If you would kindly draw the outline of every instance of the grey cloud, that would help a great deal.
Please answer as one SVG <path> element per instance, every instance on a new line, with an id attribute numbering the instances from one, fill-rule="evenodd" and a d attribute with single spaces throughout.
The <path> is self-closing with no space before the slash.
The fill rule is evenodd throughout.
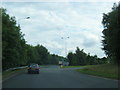
<path id="1" fill-rule="evenodd" d="M 100 36 L 101 30 L 101 19 L 102 14 L 101 11 L 105 12 L 110 10 L 109 9 L 111 4 L 107 3 L 102 4 L 102 2 L 100 7 L 98 7 L 99 3 L 81 3 L 83 2 L 77 3 L 41 3 L 43 2 L 37 3 L 32 3 L 5 3 L 5 8 L 6 6 L 10 14 L 16 16 L 14 17 L 20 18 L 25 16 L 29 16 L 32 18 L 28 21 L 24 21 L 24 20 L 20 22 L 21 26 L 22 32 L 25 33 L 25 38 L 28 42 L 30 44 L 37 44 L 37 43 L 45 45 L 51 53 L 54 53 L 60 55 L 65 55 L 64 46 L 65 45 L 64 40 L 61 39 L 61 37 L 69 36 L 70 38 L 66 41 L 68 41 L 68 50 L 74 51 L 76 48 L 76 46 L 80 46 L 78 47 L 83 48 L 88 52 L 102 56 L 103 54 L 102 50 L 99 48 L 100 44 L 100 39 L 97 38 Z M 94 48 L 95 49 L 94 51 L 90 48 Z"/>
<path id="2" fill-rule="evenodd" d="M 94 40 L 88 39 L 86 40 L 84 40 L 83 45 L 84 46 L 87 48 L 93 47 L 97 44 Z"/>

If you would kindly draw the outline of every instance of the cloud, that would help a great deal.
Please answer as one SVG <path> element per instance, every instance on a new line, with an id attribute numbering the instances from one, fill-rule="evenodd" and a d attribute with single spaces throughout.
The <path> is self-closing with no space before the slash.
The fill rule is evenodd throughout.
<path id="1" fill-rule="evenodd" d="M 66 38 L 67 46 L 67 52 L 72 51 L 74 52 L 77 46 L 81 48 L 79 49 L 84 49 L 88 54 L 88 52 L 94 55 L 99 55 L 97 56 L 102 57 L 104 56 L 104 54 L 100 47 L 101 47 L 101 33 L 103 29 L 101 22 L 102 20 L 102 13 L 105 13 L 110 11 L 113 4 L 113 2 L 66 2 L 59 2 L 61 3 L 55 2 L 20 2 L 16 2 L 11 3 L 7 2 L 8 3 L 3 3 L 3 5 L 11 16 L 15 16 L 18 22 L 18 19 L 23 18 L 27 16 L 30 16 L 30 19 L 28 20 L 21 19 L 19 23 L 20 23 L 22 32 L 25 34 L 25 38 L 27 42 L 28 43 L 33 45 L 40 44 L 44 45 L 50 52 L 50 53 L 54 53 L 60 55 L 65 56 L 65 39 L 61 39 L 61 37 L 67 38 L 65 37 L 69 36 L 71 38 L 67 39 Z"/>

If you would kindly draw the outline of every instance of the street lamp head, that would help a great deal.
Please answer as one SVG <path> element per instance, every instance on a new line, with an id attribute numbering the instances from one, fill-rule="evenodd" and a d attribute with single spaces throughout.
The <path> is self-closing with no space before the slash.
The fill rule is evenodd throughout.
<path id="1" fill-rule="evenodd" d="M 18 19 L 18 26 L 20 26 L 20 23 L 19 22 L 24 19 L 30 19 L 30 17 L 28 16 L 23 18 Z"/>
<path id="2" fill-rule="evenodd" d="M 60 38 L 63 39 L 63 37 Z"/>
<path id="3" fill-rule="evenodd" d="M 30 17 L 26 17 L 26 19 L 30 19 Z"/>
<path id="4" fill-rule="evenodd" d="M 61 37 L 61 39 L 67 38 L 71 38 L 69 37 Z"/>

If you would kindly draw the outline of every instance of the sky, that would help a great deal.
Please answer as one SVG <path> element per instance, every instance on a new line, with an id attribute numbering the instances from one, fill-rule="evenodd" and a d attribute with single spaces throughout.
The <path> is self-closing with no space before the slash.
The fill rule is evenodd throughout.
<path id="1" fill-rule="evenodd" d="M 38 44 L 45 46 L 51 54 L 56 54 L 62 56 L 66 56 L 66 52 L 75 52 L 77 46 L 81 49 L 84 49 L 84 52 L 89 53 L 92 55 L 96 55 L 99 57 L 103 57 L 105 56 L 104 51 L 101 50 L 102 46 L 101 39 L 102 41 L 102 34 L 103 26 L 101 22 L 102 22 L 103 13 L 107 13 L 110 12 L 114 2 L 112 1 L 110 2 L 6 2 L 2 3 L 2 6 L 7 9 L 7 13 L 11 16 L 15 16 L 16 18 L 17 24 L 20 24 L 22 33 L 26 35 L 24 37 L 27 42 L 27 44 L 33 45 L 34 46 Z M 28 15 L 31 19 L 25 19 Z"/>

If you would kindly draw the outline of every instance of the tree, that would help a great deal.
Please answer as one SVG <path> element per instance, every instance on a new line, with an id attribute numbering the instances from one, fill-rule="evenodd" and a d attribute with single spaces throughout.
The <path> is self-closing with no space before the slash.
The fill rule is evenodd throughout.
<path id="1" fill-rule="evenodd" d="M 86 52 L 85 54 L 83 49 L 81 50 L 80 51 L 79 47 L 77 47 L 76 54 L 78 65 L 86 65 L 87 64 L 86 61 Z"/>
<path id="2" fill-rule="evenodd" d="M 73 66 L 71 65 L 79 65 L 77 66 L 82 65 L 91 65 L 104 64 L 108 62 L 108 59 L 104 57 L 105 58 L 98 58 L 97 55 L 92 56 L 92 55 L 89 54 L 91 53 L 86 54 L 83 49 L 80 50 L 78 46 L 75 52 L 76 53 L 69 52 L 67 56 L 69 64 L 69 65 Z"/>
<path id="3" fill-rule="evenodd" d="M 20 27 L 18 26 L 16 26 L 16 22 L 15 17 L 11 17 L 6 13 L 6 9 L 0 8 L 2 12 L 1 11 L 2 17 L 2 42 L 3 40 L 2 45 L 3 46 L 2 49 L 3 56 L 2 60 L 3 66 L 2 64 L 3 68 L 4 69 L 8 69 L 6 68 L 17 66 L 23 64 L 24 64 L 25 60 L 25 55 L 24 57 L 25 53 L 24 55 L 25 51 L 25 43 L 26 43 L 23 37 L 23 35 L 21 31 L 20 32 Z"/>
<path id="4" fill-rule="evenodd" d="M 120 38 L 120 2 L 118 5 L 116 4 L 113 5 L 112 11 L 106 14 L 103 14 L 103 18 L 102 23 L 104 27 L 104 29 L 102 33 L 103 33 L 103 38 L 102 42 L 103 48 L 102 48 L 105 52 L 108 57 L 111 57 L 111 60 L 115 63 L 119 63 L 120 57 L 120 42 L 119 44 Z"/>
<path id="5" fill-rule="evenodd" d="M 49 53 L 47 48 L 43 46 L 38 44 L 39 45 L 33 46 L 28 44 L 27 45 L 25 40 L 24 38 L 24 34 L 22 34 L 20 26 L 17 26 L 16 23 L 15 17 L 10 17 L 9 14 L 6 13 L 6 9 L 0 8 L 2 18 L 2 55 L 3 53 L 2 60 L 2 66 L 3 68 L 1 69 L 5 70 L 9 68 L 14 67 L 25 65 L 27 65 L 31 63 L 37 63 L 41 65 L 42 64 L 58 64 L 58 61 L 62 59 L 63 59 L 65 58 L 54 54 L 51 54 Z"/>
<path id="6" fill-rule="evenodd" d="M 75 54 L 71 52 L 69 52 L 67 56 L 69 64 L 69 65 L 73 66 L 71 65 L 78 65 L 78 64 Z"/>

